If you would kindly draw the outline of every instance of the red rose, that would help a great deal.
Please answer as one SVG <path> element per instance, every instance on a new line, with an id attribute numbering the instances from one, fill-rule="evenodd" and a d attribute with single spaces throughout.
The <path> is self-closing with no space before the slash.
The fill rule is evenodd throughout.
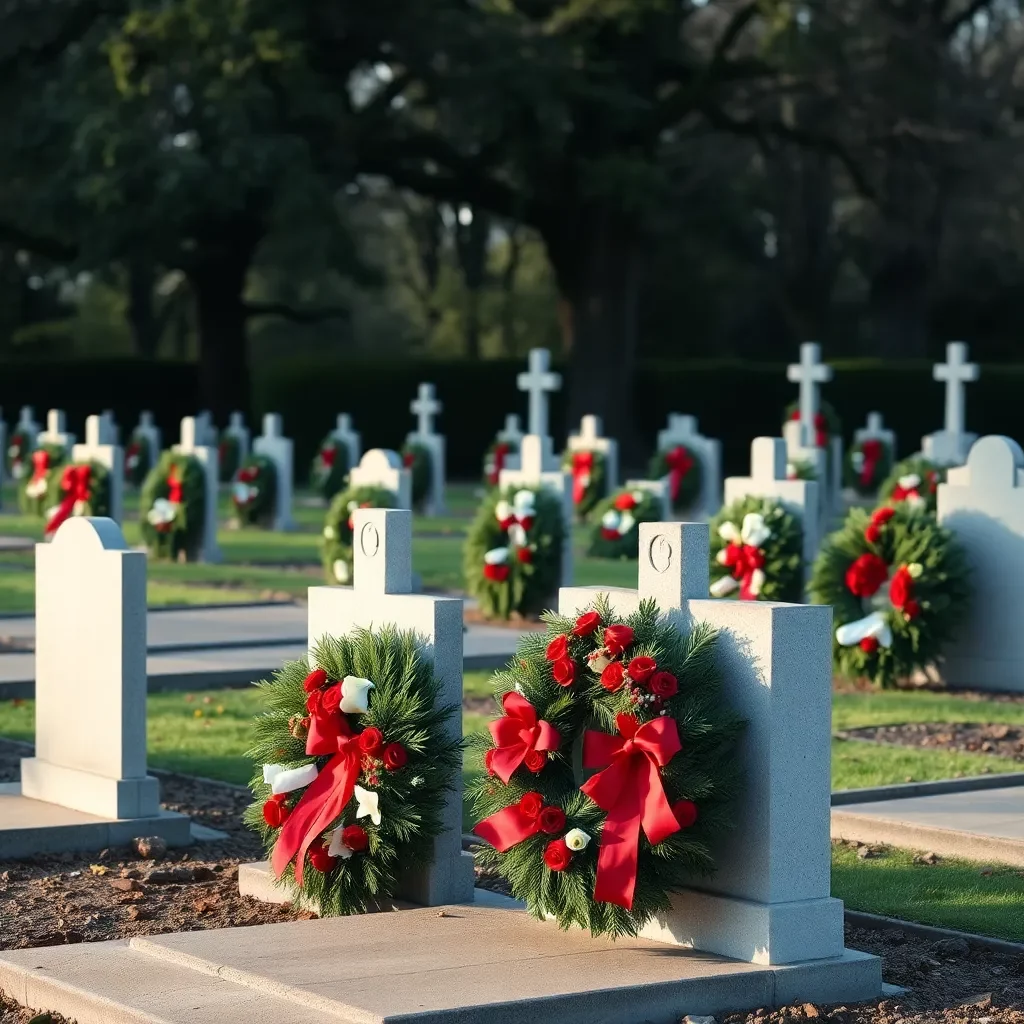
<path id="1" fill-rule="evenodd" d="M 269 827 L 274 828 L 280 827 L 288 817 L 289 809 L 284 803 L 286 794 L 280 794 L 272 797 L 265 802 L 262 809 L 263 817 L 265 822 Z"/>
<path id="2" fill-rule="evenodd" d="M 546 866 L 553 871 L 564 871 L 572 861 L 572 853 L 563 839 L 552 840 L 546 847 L 543 856 Z"/>
<path id="3" fill-rule="evenodd" d="M 538 819 L 544 807 L 544 803 L 543 798 L 540 793 L 533 791 L 525 793 L 519 802 L 519 808 L 525 817 L 529 820 L 534 821 Z"/>
<path id="4" fill-rule="evenodd" d="M 486 751 L 484 755 L 484 764 L 487 774 L 493 778 L 496 774 L 493 768 L 493 758 L 496 752 L 494 748 L 491 748 Z"/>
<path id="5" fill-rule="evenodd" d="M 303 684 L 305 692 L 309 693 L 321 687 L 328 679 L 327 672 L 321 667 L 310 672 L 306 677 Z"/>
<path id="6" fill-rule="evenodd" d="M 860 649 L 866 653 L 871 654 L 876 652 L 880 646 L 877 637 L 869 636 L 862 639 L 859 644 Z"/>
<path id="7" fill-rule="evenodd" d="M 566 657 L 568 653 L 568 638 L 564 635 L 558 635 L 547 645 L 545 656 L 549 662 L 556 662 Z"/>
<path id="8" fill-rule="evenodd" d="M 690 827 L 697 821 L 698 815 L 698 810 L 697 806 L 694 802 L 687 800 L 678 800 L 672 807 L 672 811 L 680 827 L 684 829 Z"/>
<path id="9" fill-rule="evenodd" d="M 574 636 L 581 637 L 591 635 L 599 628 L 601 620 L 599 612 L 594 611 L 586 613 L 578 618 L 572 632 Z"/>
<path id="10" fill-rule="evenodd" d="M 328 854 L 327 850 L 321 845 L 310 849 L 309 854 L 309 861 L 313 868 L 322 873 L 327 873 L 335 867 L 337 859 Z"/>
<path id="11" fill-rule="evenodd" d="M 332 714 L 340 709 L 340 705 L 342 697 L 341 688 L 341 684 L 338 683 L 323 691 L 321 705 L 322 709 L 329 714 Z"/>
<path id="12" fill-rule="evenodd" d="M 871 518 L 871 522 L 877 525 L 881 526 L 889 522 L 895 516 L 895 509 L 889 506 L 882 506 L 874 511 Z"/>
<path id="13" fill-rule="evenodd" d="M 404 466 L 408 467 L 412 467 L 416 458 L 412 452 L 408 452 L 403 455 L 403 462 Z"/>
<path id="14" fill-rule="evenodd" d="M 652 658 L 640 656 L 631 659 L 627 667 L 628 673 L 633 680 L 641 684 L 646 682 L 653 675 L 657 668 L 656 662 Z"/>
<path id="15" fill-rule="evenodd" d="M 493 582 L 504 582 L 508 579 L 510 572 L 510 567 L 506 564 L 493 564 L 485 563 L 483 569 L 483 574 L 486 579 Z"/>
<path id="16" fill-rule="evenodd" d="M 536 774 L 540 772 L 547 763 L 547 753 L 542 751 L 534 750 L 529 750 L 524 759 L 524 763 L 528 770 Z"/>
<path id="17" fill-rule="evenodd" d="M 565 657 L 554 663 L 552 671 L 554 679 L 561 687 L 568 687 L 575 681 L 577 665 L 570 657 Z"/>
<path id="18" fill-rule="evenodd" d="M 907 601 L 903 607 L 903 612 L 908 619 L 915 619 L 920 613 L 921 607 L 918 601 L 912 598 Z"/>
<path id="19" fill-rule="evenodd" d="M 621 511 L 629 511 L 635 509 L 638 503 L 631 493 L 625 492 L 616 497 L 614 503 L 614 507 Z"/>
<path id="20" fill-rule="evenodd" d="M 403 745 L 396 742 L 387 745 L 384 749 L 382 759 L 385 766 L 388 770 L 395 770 L 403 767 L 407 764 L 408 758 L 407 752 Z"/>
<path id="21" fill-rule="evenodd" d="M 383 747 L 383 736 L 380 730 L 374 727 L 368 727 L 359 734 L 359 747 L 362 752 L 369 755 L 377 755 Z"/>
<path id="22" fill-rule="evenodd" d="M 913 588 L 913 579 L 905 566 L 901 566 L 894 575 L 889 587 L 889 596 L 892 603 L 897 609 L 903 609 L 912 596 Z"/>
<path id="23" fill-rule="evenodd" d="M 517 549 L 517 558 L 520 563 L 525 564 L 531 564 L 533 560 L 533 550 L 527 547 L 521 547 Z"/>
<path id="24" fill-rule="evenodd" d="M 523 516 L 518 518 L 518 522 L 524 531 L 528 532 L 532 529 L 535 520 L 533 516 Z"/>
<path id="25" fill-rule="evenodd" d="M 600 682 L 603 688 L 610 692 L 614 692 L 620 689 L 625 682 L 626 672 L 625 668 L 621 662 L 611 662 L 603 671 L 600 678 Z"/>
<path id="26" fill-rule="evenodd" d="M 361 852 L 366 850 L 369 844 L 368 839 L 368 835 L 365 829 L 359 825 L 353 824 L 344 828 L 341 835 L 342 843 L 348 848 L 355 852 Z"/>
<path id="27" fill-rule="evenodd" d="M 851 565 L 846 572 L 845 580 L 847 587 L 854 595 L 862 598 L 869 597 L 876 593 L 888 576 L 888 568 L 886 564 L 879 556 L 872 553 L 861 554 Z"/>
<path id="28" fill-rule="evenodd" d="M 566 817 L 564 812 L 560 807 L 554 806 L 545 806 L 541 812 L 539 818 L 539 825 L 541 831 L 551 835 L 557 834 L 564 829 L 566 822 Z"/>
<path id="29" fill-rule="evenodd" d="M 613 542 L 618 541 L 623 536 L 616 530 L 601 526 L 600 530 L 602 539 L 606 541 Z"/>
<path id="30" fill-rule="evenodd" d="M 624 651 L 633 641 L 633 630 L 627 626 L 619 624 L 606 627 L 604 634 L 604 644 L 611 656 L 621 655 Z"/>
<path id="31" fill-rule="evenodd" d="M 877 544 L 881 537 L 881 527 L 877 524 L 873 522 L 866 527 L 864 535 L 869 544 Z"/>
<path id="32" fill-rule="evenodd" d="M 663 670 L 655 673 L 651 678 L 649 684 L 649 688 L 652 694 L 664 699 L 670 698 L 676 695 L 678 691 L 678 679 L 671 673 Z"/>
<path id="33" fill-rule="evenodd" d="M 322 704 L 323 694 L 321 690 L 313 690 L 307 698 L 306 705 L 307 711 L 312 715 L 316 714 L 320 709 Z"/>

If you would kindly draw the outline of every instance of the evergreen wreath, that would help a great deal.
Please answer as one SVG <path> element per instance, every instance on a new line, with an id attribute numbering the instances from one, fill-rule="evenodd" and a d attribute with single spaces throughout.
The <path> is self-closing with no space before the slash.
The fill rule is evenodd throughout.
<path id="1" fill-rule="evenodd" d="M 878 494 L 881 485 L 891 472 L 893 461 L 892 451 L 889 445 L 879 438 L 869 438 L 853 444 L 847 453 L 844 468 L 845 485 L 861 496 L 872 497 Z"/>
<path id="2" fill-rule="evenodd" d="M 241 460 L 241 445 L 238 437 L 235 433 L 225 430 L 220 433 L 218 445 L 218 478 L 220 483 L 230 483 L 240 468 Z"/>
<path id="3" fill-rule="evenodd" d="M 851 509 L 844 526 L 826 540 L 814 566 L 809 587 L 813 602 L 832 605 L 835 628 L 833 652 L 837 672 L 847 678 L 866 678 L 887 689 L 934 662 L 964 616 L 971 594 L 966 556 L 950 531 L 938 525 L 935 517 L 904 505 L 884 506 L 869 514 L 865 509 Z"/>
<path id="4" fill-rule="evenodd" d="M 701 497 L 704 475 L 703 463 L 699 455 L 690 447 L 680 444 L 674 444 L 654 455 L 649 465 L 648 476 L 652 479 L 660 479 L 667 476 L 672 511 L 678 512 L 692 508 Z"/>
<path id="5" fill-rule="evenodd" d="M 274 514 L 277 484 L 276 466 L 272 460 L 262 455 L 250 454 L 243 462 L 235 474 L 232 482 L 232 502 L 240 525 L 252 525 L 269 526 Z"/>
<path id="6" fill-rule="evenodd" d="M 904 503 L 915 509 L 934 513 L 937 505 L 937 490 L 938 484 L 946 481 L 947 469 L 921 457 L 913 457 L 901 461 L 896 464 L 879 488 L 879 500 L 893 505 Z"/>
<path id="7" fill-rule="evenodd" d="M 478 600 L 481 611 L 487 619 L 509 619 L 513 613 L 523 616 L 536 616 L 546 607 L 557 591 L 561 575 L 562 545 L 570 541 L 565 536 L 561 503 L 555 495 L 540 487 L 507 487 L 487 492 L 469 530 L 464 548 L 464 575 L 467 591 Z"/>
<path id="8" fill-rule="evenodd" d="M 20 481 L 25 475 L 28 470 L 28 464 L 30 460 L 30 446 L 28 436 L 21 431 L 15 430 L 12 434 L 5 454 L 7 470 L 12 478 L 16 481 Z"/>
<path id="9" fill-rule="evenodd" d="M 140 527 L 143 540 L 151 556 L 160 559 L 193 561 L 198 557 L 204 524 L 206 491 L 206 476 L 204 467 L 194 456 L 181 454 L 169 450 L 163 452 L 156 465 L 146 477 L 140 495 Z"/>
<path id="10" fill-rule="evenodd" d="M 148 434 L 137 432 L 132 435 L 129 445 L 125 452 L 124 465 L 125 482 L 129 485 L 140 488 L 148 474 L 152 457 Z"/>
<path id="11" fill-rule="evenodd" d="M 426 446 L 408 440 L 401 450 L 401 456 L 405 468 L 411 471 L 412 501 L 414 508 L 419 508 L 429 495 L 431 487 L 432 467 L 432 459 L 430 450 Z"/>
<path id="12" fill-rule="evenodd" d="M 492 442 L 485 455 L 483 466 L 483 476 L 485 485 L 491 487 L 498 487 L 501 470 L 506 467 L 507 458 L 514 453 L 515 449 L 511 443 L 497 436 Z"/>
<path id="13" fill-rule="evenodd" d="M 775 499 L 746 496 L 721 509 L 710 522 L 711 597 L 731 597 L 748 600 L 800 602 L 803 589 L 803 530 L 799 517 L 786 509 Z"/>
<path id="14" fill-rule="evenodd" d="M 570 473 L 573 479 L 573 498 L 576 514 L 581 520 L 587 517 L 597 504 L 606 494 L 606 462 L 604 454 L 599 450 L 578 449 L 565 451 L 562 462 L 563 470 Z"/>
<path id="15" fill-rule="evenodd" d="M 819 410 L 815 417 L 815 446 L 829 450 L 829 442 L 833 437 L 842 437 L 842 422 L 835 409 L 827 400 L 821 400 L 819 404 Z M 784 415 L 785 421 L 800 420 L 800 410 L 799 401 L 794 401 L 787 405 Z"/>
<path id="16" fill-rule="evenodd" d="M 659 522 L 662 517 L 662 501 L 649 491 L 641 489 L 623 489 L 597 505 L 592 516 L 595 522 L 592 527 L 588 554 L 594 557 L 608 559 L 637 559 L 639 548 L 639 523 L 644 522 Z"/>
<path id="17" fill-rule="evenodd" d="M 30 469 L 27 474 L 23 473 L 18 490 L 19 509 L 22 513 L 43 518 L 51 504 L 50 498 L 51 482 L 67 460 L 67 450 L 62 444 L 45 443 L 38 446 L 31 454 L 29 461 Z"/>
<path id="18" fill-rule="evenodd" d="M 312 461 L 310 473 L 311 487 L 326 501 L 330 501 L 344 488 L 349 469 L 349 450 L 347 445 L 343 444 L 332 434 L 328 434 L 322 441 Z"/>
<path id="19" fill-rule="evenodd" d="M 562 929 L 580 925 L 595 935 L 634 935 L 653 915 L 669 908 L 670 895 L 715 872 L 710 841 L 734 825 L 734 802 L 742 786 L 736 744 L 745 724 L 725 705 L 715 659 L 717 633 L 702 623 L 683 633 L 663 619 L 652 599 L 626 618 L 613 615 L 605 594 L 575 618 L 546 613 L 547 632 L 523 634 L 508 668 L 493 677 L 495 697 L 504 714 L 489 724 L 494 744 L 483 753 L 484 773 L 470 788 L 478 823 L 474 831 L 489 844 L 477 861 L 499 872 L 536 918 L 554 917 Z M 643 805 L 635 795 L 645 789 L 649 795 Z"/>
<path id="20" fill-rule="evenodd" d="M 44 535 L 48 537 L 55 533 L 66 520 L 74 516 L 87 516 L 106 517 L 110 515 L 111 483 L 109 469 L 96 461 L 66 462 L 57 471 L 50 473 L 47 500 L 46 523 Z"/>
<path id="21" fill-rule="evenodd" d="M 787 479 L 794 480 L 799 480 L 814 481 L 818 479 L 817 473 L 813 464 L 809 460 L 796 458 L 787 461 Z"/>
<path id="22" fill-rule="evenodd" d="M 445 830 L 442 818 L 446 797 L 462 768 L 462 741 L 453 737 L 451 723 L 462 710 L 456 705 L 437 706 L 440 687 L 430 662 L 422 657 L 415 635 L 390 626 L 371 632 L 360 628 L 345 636 L 322 638 L 310 658 L 288 663 L 269 681 L 258 683 L 267 710 L 254 721 L 255 743 L 249 754 L 258 767 L 250 784 L 255 800 L 245 814 L 246 823 L 260 834 L 276 875 L 285 879 L 295 896 L 312 898 L 322 916 L 363 912 L 394 895 L 401 874 L 431 859 L 434 839 Z"/>
<path id="23" fill-rule="evenodd" d="M 353 513 L 360 508 L 395 508 L 398 499 L 394 493 L 383 488 L 371 485 L 348 488 L 335 496 L 327 512 L 320 542 L 321 558 L 327 582 L 350 585 L 354 582 L 353 565 Z"/>

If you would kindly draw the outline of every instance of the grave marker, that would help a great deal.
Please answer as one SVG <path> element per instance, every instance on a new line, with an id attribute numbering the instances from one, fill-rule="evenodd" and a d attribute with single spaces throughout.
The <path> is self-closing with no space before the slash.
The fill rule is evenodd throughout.
<path id="1" fill-rule="evenodd" d="M 235 440 L 238 447 L 238 456 L 239 464 L 248 457 L 251 445 L 251 434 L 245 422 L 244 415 L 238 411 L 234 411 L 230 415 L 228 424 L 224 432 Z"/>
<path id="2" fill-rule="evenodd" d="M 547 394 L 561 389 L 561 376 L 550 371 L 550 352 L 545 349 L 536 348 L 530 350 L 528 358 L 528 370 L 517 377 L 517 387 L 528 394 L 528 434 L 545 437 L 549 434 L 549 415 Z"/>
<path id="3" fill-rule="evenodd" d="M 396 497 L 398 508 L 408 510 L 412 509 L 412 497 L 411 472 L 404 466 L 402 458 L 395 451 L 382 449 L 369 449 L 362 457 L 358 465 L 352 468 L 349 475 L 349 487 L 375 486 L 391 491 Z"/>
<path id="4" fill-rule="evenodd" d="M 336 425 L 331 434 L 340 446 L 344 447 L 347 451 L 348 457 L 348 465 L 350 470 L 358 464 L 361 456 L 361 434 L 353 429 L 351 418 L 348 413 L 339 413 L 336 419 Z"/>
<path id="5" fill-rule="evenodd" d="M 112 438 L 110 423 L 101 416 L 92 415 L 86 418 L 85 443 L 75 444 L 71 451 L 72 462 L 97 462 L 108 470 L 108 478 L 110 493 L 110 518 L 119 524 L 123 521 L 124 469 L 124 451 Z"/>
<path id="6" fill-rule="evenodd" d="M 892 461 L 896 461 L 896 439 L 894 431 L 884 427 L 883 415 L 875 410 L 868 413 L 865 427 L 857 429 L 854 434 L 855 445 L 867 440 L 878 440 L 888 447 Z"/>
<path id="7" fill-rule="evenodd" d="M 66 430 L 66 418 L 63 410 L 51 409 L 47 415 L 47 429 L 37 435 L 37 445 L 49 444 L 63 447 L 66 454 L 70 454 L 71 449 L 76 441 L 76 436 Z"/>
<path id="8" fill-rule="evenodd" d="M 198 442 L 196 434 L 199 425 L 194 417 L 186 417 L 181 420 L 180 443 L 174 446 L 174 450 L 180 454 L 194 456 L 203 467 L 205 474 L 204 499 L 205 503 L 202 538 L 197 547 L 199 561 L 210 563 L 219 563 L 222 557 L 217 542 L 217 509 L 219 474 L 218 467 L 218 445 L 205 445 Z"/>
<path id="9" fill-rule="evenodd" d="M 793 463 L 801 462 L 807 464 L 813 472 L 818 489 L 818 512 L 819 526 L 822 536 L 828 532 L 832 514 L 832 508 L 829 503 L 830 487 L 830 471 L 826 450 L 816 446 L 804 447 L 800 439 L 804 436 L 800 422 L 791 420 L 783 424 L 783 428 L 787 465 L 787 476 Z"/>
<path id="10" fill-rule="evenodd" d="M 431 478 L 429 491 L 423 507 L 423 513 L 428 516 L 444 516 L 445 506 L 445 437 L 435 432 L 434 425 L 434 416 L 442 410 L 442 404 L 436 399 L 434 385 L 429 383 L 420 383 L 417 398 L 410 403 L 410 411 L 417 416 L 417 429 L 406 436 L 407 443 L 417 444 L 427 449 L 430 455 Z"/>
<path id="11" fill-rule="evenodd" d="M 120 429 L 116 421 L 114 413 L 111 409 L 102 410 L 101 417 L 102 424 L 101 433 L 102 443 L 116 445 L 120 445 Z"/>
<path id="12" fill-rule="evenodd" d="M 209 410 L 201 410 L 195 418 L 196 426 L 196 443 L 201 446 L 206 447 L 217 447 L 218 443 L 218 438 L 216 428 L 213 422 L 212 415 Z"/>
<path id="13" fill-rule="evenodd" d="M 947 362 L 933 366 L 933 378 L 946 384 L 944 429 L 925 436 L 922 440 L 922 453 L 924 457 L 942 466 L 963 465 L 971 448 L 978 436 L 965 431 L 965 383 L 976 381 L 980 377 L 978 364 L 968 362 L 968 346 L 962 342 L 951 342 L 946 346 Z"/>
<path id="14" fill-rule="evenodd" d="M 30 451 L 36 446 L 36 440 L 40 430 L 39 424 L 34 419 L 34 411 L 32 407 L 24 406 L 20 409 L 18 422 L 15 426 L 15 431 L 24 434 L 28 442 L 28 447 Z"/>
<path id="15" fill-rule="evenodd" d="M 696 515 L 709 517 L 717 511 L 722 501 L 721 452 L 721 442 L 699 434 L 697 420 L 694 416 L 669 413 L 666 427 L 657 434 L 657 451 L 663 452 L 681 444 L 692 452 L 701 462 L 702 476 L 701 493 L 693 508 L 688 511 Z M 666 519 L 673 517 L 667 514 Z"/>
<path id="16" fill-rule="evenodd" d="M 253 452 L 270 460 L 274 464 L 276 473 L 275 506 L 271 529 L 278 531 L 289 531 L 295 528 L 292 512 L 293 472 L 293 443 L 291 439 L 284 436 L 281 415 L 274 413 L 266 413 L 263 418 L 263 433 L 253 440 Z"/>
<path id="17" fill-rule="evenodd" d="M 505 456 L 502 468 L 516 469 L 520 468 L 520 457 L 519 452 L 523 437 L 523 432 L 518 414 L 511 413 L 506 415 L 503 428 L 497 432 L 497 440 L 510 446 L 510 451 Z"/>
<path id="18" fill-rule="evenodd" d="M 569 436 L 567 444 L 569 452 L 582 451 L 593 451 L 603 455 L 605 466 L 605 489 L 603 497 L 613 492 L 618 486 L 618 445 L 616 440 L 604 436 L 601 418 L 593 415 L 583 415 L 578 433 Z"/>
<path id="19" fill-rule="evenodd" d="M 146 438 L 148 444 L 150 464 L 149 469 L 153 468 L 159 459 L 162 448 L 162 435 L 160 429 L 155 423 L 152 412 L 143 410 L 140 414 L 139 420 L 134 432 Z"/>

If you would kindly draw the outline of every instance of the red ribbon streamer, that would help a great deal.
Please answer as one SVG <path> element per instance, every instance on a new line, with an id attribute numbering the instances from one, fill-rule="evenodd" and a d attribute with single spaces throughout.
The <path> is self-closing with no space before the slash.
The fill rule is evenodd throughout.
<path id="1" fill-rule="evenodd" d="M 488 482 L 493 486 L 499 482 L 500 474 L 505 465 L 505 460 L 511 449 L 509 444 L 502 442 L 496 445 L 492 453 L 492 459 L 489 473 L 488 474 Z"/>
<path id="2" fill-rule="evenodd" d="M 539 719 L 533 705 L 518 693 L 513 691 L 505 695 L 502 702 L 505 716 L 490 723 L 489 729 L 496 745 L 491 763 L 492 770 L 507 785 L 512 775 L 532 750 L 544 752 L 556 750 L 561 742 L 560 734 L 550 723 Z"/>
<path id="3" fill-rule="evenodd" d="M 874 478 L 875 471 L 883 455 L 883 446 L 881 441 L 876 439 L 870 439 L 863 442 L 861 449 L 863 463 L 860 475 L 860 484 L 866 488 L 870 486 Z"/>
<path id="4" fill-rule="evenodd" d="M 50 467 L 50 458 L 49 453 L 45 450 L 41 449 L 32 453 L 33 474 L 30 482 L 35 483 L 46 477 Z"/>
<path id="5" fill-rule="evenodd" d="M 819 412 L 815 415 L 814 424 L 816 437 L 815 442 L 815 446 L 821 448 L 827 447 L 828 441 L 828 437 L 827 420 L 823 412 Z M 798 408 L 791 414 L 790 420 L 800 420 L 800 412 Z"/>
<path id="6" fill-rule="evenodd" d="M 182 487 L 182 481 L 178 475 L 178 466 L 172 465 L 169 470 L 167 479 L 168 489 L 168 496 L 167 500 L 172 503 L 180 504 L 183 500 Z"/>
<path id="7" fill-rule="evenodd" d="M 573 454 L 572 461 L 573 487 L 573 499 L 575 504 L 581 503 L 584 498 L 594 464 L 594 453 L 589 451 L 581 451 Z"/>
<path id="8" fill-rule="evenodd" d="M 65 495 L 57 509 L 46 525 L 43 535 L 48 535 L 54 532 L 69 518 L 73 515 L 75 505 L 80 501 L 87 501 L 89 497 L 89 490 L 91 474 L 91 466 L 87 464 L 65 466 L 61 480 L 61 489 L 65 491 Z"/>
<path id="9" fill-rule="evenodd" d="M 336 462 L 337 450 L 335 446 L 326 446 L 320 450 L 320 458 L 324 467 L 329 470 L 333 468 Z"/>
<path id="10" fill-rule="evenodd" d="M 540 816 L 531 817 L 524 812 L 520 804 L 514 804 L 492 815 L 478 823 L 473 832 L 500 852 L 505 852 L 513 846 L 540 832 Z"/>
<path id="11" fill-rule="evenodd" d="M 358 736 L 352 732 L 343 716 L 339 712 L 328 713 L 321 710 L 312 715 L 306 746 L 306 755 L 317 756 L 334 755 L 307 788 L 285 822 L 272 854 L 271 863 L 276 876 L 280 878 L 289 863 L 295 860 L 295 877 L 297 884 L 302 885 L 303 868 L 307 850 L 341 813 L 352 797 L 360 769 L 361 759 Z"/>
<path id="12" fill-rule="evenodd" d="M 675 719 L 661 716 L 640 726 L 632 715 L 618 714 L 616 721 L 620 737 L 589 730 L 584 733 L 583 768 L 605 768 L 580 787 L 594 803 L 607 812 L 600 845 L 594 899 L 631 909 L 636 882 L 640 826 L 654 846 L 681 829 L 664 792 L 659 772 L 682 748 Z"/>
<path id="13" fill-rule="evenodd" d="M 671 502 L 676 504 L 683 481 L 695 464 L 695 460 L 687 449 L 682 446 L 677 446 L 667 453 L 666 460 L 669 471 L 669 486 Z"/>
<path id="14" fill-rule="evenodd" d="M 741 582 L 740 597 L 744 600 L 755 600 L 758 595 L 751 592 L 753 574 L 755 570 L 762 569 L 765 563 L 765 556 L 762 550 L 753 546 L 741 543 L 731 542 L 725 548 L 723 565 L 732 570 L 732 576 Z"/>

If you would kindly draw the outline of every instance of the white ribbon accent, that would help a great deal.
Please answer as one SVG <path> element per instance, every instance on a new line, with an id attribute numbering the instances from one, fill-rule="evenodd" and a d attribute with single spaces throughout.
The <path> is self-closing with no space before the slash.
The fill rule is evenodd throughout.
<path id="1" fill-rule="evenodd" d="M 740 582 L 729 575 L 722 577 L 711 584 L 709 589 L 712 596 L 718 598 L 726 596 L 739 588 Z"/>
<path id="2" fill-rule="evenodd" d="M 350 579 L 350 569 L 348 563 L 342 559 L 338 559 L 333 562 L 332 569 L 336 580 L 341 584 L 347 584 Z"/>
<path id="3" fill-rule="evenodd" d="M 756 596 L 760 594 L 766 581 L 766 576 L 763 570 L 759 569 L 755 569 L 751 574 L 749 589 L 750 593 Z"/>
<path id="4" fill-rule="evenodd" d="M 763 516 L 759 513 L 749 513 L 744 516 L 741 531 L 741 538 L 744 544 L 757 548 L 761 547 L 772 535 L 771 531 L 766 525 Z"/>
<path id="5" fill-rule="evenodd" d="M 624 512 L 621 517 L 618 528 L 620 536 L 625 536 L 632 528 L 635 524 L 635 517 L 629 512 Z"/>
<path id="6" fill-rule="evenodd" d="M 721 539 L 728 543 L 739 542 L 741 539 L 740 529 L 733 522 L 724 522 L 718 529 L 718 533 Z"/>
<path id="7" fill-rule="evenodd" d="M 604 528 L 611 530 L 619 530 L 620 513 L 616 510 L 610 508 L 602 517 L 601 523 Z"/>
<path id="8" fill-rule="evenodd" d="M 518 516 L 527 516 L 535 514 L 535 506 L 536 496 L 534 492 L 529 490 L 524 490 L 517 491 L 513 498 L 513 506 L 515 511 Z"/>
<path id="9" fill-rule="evenodd" d="M 891 647 L 893 640 L 893 635 L 886 613 L 875 611 L 860 619 L 840 626 L 836 630 L 836 640 L 842 646 L 855 646 L 868 637 L 873 637 L 878 640 L 879 645 L 886 648 Z"/>
<path id="10" fill-rule="evenodd" d="M 508 530 L 509 539 L 514 546 L 521 547 L 525 547 L 528 540 L 526 530 L 518 523 L 514 523 Z"/>
<path id="11" fill-rule="evenodd" d="M 501 547 L 486 551 L 483 557 L 486 564 L 492 565 L 505 564 L 508 558 L 508 547 Z"/>
<path id="12" fill-rule="evenodd" d="M 288 769 L 278 764 L 263 765 L 263 777 L 264 783 L 269 784 L 274 795 L 278 795 L 291 792 L 310 784 L 317 778 L 318 772 L 315 764 L 310 764 L 292 769 Z"/>
<path id="13" fill-rule="evenodd" d="M 500 500 L 495 507 L 495 517 L 499 522 L 503 522 L 513 518 L 513 510 L 511 505 L 505 500 Z"/>
<path id="14" fill-rule="evenodd" d="M 921 477 L 917 474 L 909 474 L 903 476 L 898 479 L 899 486 L 905 490 L 915 489 L 921 485 Z"/>
<path id="15" fill-rule="evenodd" d="M 374 683 L 362 677 L 346 676 L 341 683 L 341 697 L 340 708 L 341 712 L 348 714 L 352 713 L 363 714 L 367 712 L 368 708 L 369 691 L 374 688 Z"/>
<path id="16" fill-rule="evenodd" d="M 379 826 L 381 822 L 381 816 L 379 808 L 379 793 L 367 790 L 356 784 L 354 792 L 357 802 L 356 818 L 369 817 L 373 824 Z"/>
<path id="17" fill-rule="evenodd" d="M 353 856 L 354 851 L 343 843 L 342 837 L 343 827 L 338 827 L 333 831 L 327 851 L 330 856 L 346 860 Z"/>

